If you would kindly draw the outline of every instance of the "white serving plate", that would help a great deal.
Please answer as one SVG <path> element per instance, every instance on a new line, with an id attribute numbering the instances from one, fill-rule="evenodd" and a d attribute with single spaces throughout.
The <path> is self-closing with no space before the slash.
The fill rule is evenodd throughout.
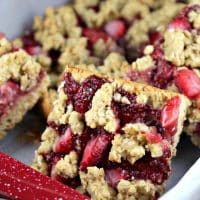
<path id="1" fill-rule="evenodd" d="M 31 27 L 33 16 L 37 15 L 41 15 L 46 7 L 50 5 L 57 6 L 68 1 L 64 0 L 44 0 L 40 1 L 30 0 L 0 0 L 0 31 L 5 32 L 7 36 L 11 39 L 19 35 L 29 27 Z M 28 113 L 23 121 L 14 129 L 9 132 L 7 136 L 4 140 L 0 141 L 0 150 L 10 155 L 27 164 L 31 164 L 31 161 L 34 155 L 34 152 L 38 145 L 28 139 L 29 140 L 25 140 L 24 134 L 25 135 L 34 128 L 38 128 L 38 134 L 42 132 L 42 127 L 44 128 L 45 124 L 41 118 L 34 111 Z M 189 140 L 190 139 L 186 136 L 184 134 L 178 147 L 177 156 L 173 159 L 172 164 L 172 173 L 170 178 L 167 183 L 167 190 L 171 189 L 180 179 L 185 173 L 193 164 L 198 158 L 200 154 L 200 150 L 192 145 Z"/>

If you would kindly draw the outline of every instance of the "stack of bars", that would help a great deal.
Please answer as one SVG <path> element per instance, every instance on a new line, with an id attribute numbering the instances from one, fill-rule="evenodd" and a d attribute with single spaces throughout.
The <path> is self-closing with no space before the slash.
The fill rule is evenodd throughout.
<path id="1" fill-rule="evenodd" d="M 0 133 L 12 127 L 21 120 L 24 114 L 41 98 L 40 105 L 42 111 L 47 118 L 47 126 L 41 138 L 41 143 L 35 154 L 33 162 L 33 168 L 85 194 L 95 200 L 157 200 L 163 192 L 165 183 L 169 177 L 171 170 L 171 160 L 176 154 L 176 148 L 183 131 L 190 135 L 193 143 L 200 147 L 200 32 L 200 4 L 193 0 L 182 1 L 172 0 L 86 0 L 88 1 L 76 0 L 59 8 L 47 8 L 44 17 L 35 17 L 32 30 L 10 43 L 2 34 L 0 41 L 0 74 L 0 112 L 1 116 Z"/>

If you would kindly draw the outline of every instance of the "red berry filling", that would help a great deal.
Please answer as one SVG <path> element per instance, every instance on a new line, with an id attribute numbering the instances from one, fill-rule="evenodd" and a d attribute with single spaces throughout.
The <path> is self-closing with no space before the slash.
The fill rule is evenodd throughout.
<path id="1" fill-rule="evenodd" d="M 106 179 L 110 185 L 115 186 L 122 179 L 132 180 L 137 179 L 150 180 L 154 183 L 161 184 L 167 179 L 170 171 L 169 162 L 169 158 L 171 155 L 171 153 L 158 158 L 152 158 L 150 154 L 148 152 L 146 155 L 137 161 L 132 165 L 128 162 L 126 161 L 122 161 L 122 163 L 115 163 L 111 162 L 105 163 L 106 171 Z"/>
<path id="2" fill-rule="evenodd" d="M 70 75 L 72 74 L 66 73 L 64 75 L 64 91 L 67 95 L 68 101 L 68 103 L 72 103 L 73 105 L 74 101 L 73 98 L 77 92 L 80 86 L 80 84 L 74 80 L 72 76 Z"/>
<path id="3" fill-rule="evenodd" d="M 92 98 L 97 90 L 105 83 L 106 83 L 106 80 L 98 77 L 96 76 L 91 76 L 86 79 L 80 84 L 79 84 L 75 81 L 73 79 L 70 75 L 71 74 L 65 74 L 64 78 L 65 82 L 65 91 L 69 98 L 69 101 L 73 104 L 74 108 L 77 112 L 84 113 L 88 110 L 89 110 Z"/>
<path id="4" fill-rule="evenodd" d="M 175 70 L 175 66 L 171 63 L 164 60 L 163 50 L 160 47 L 160 45 L 157 45 L 154 50 L 152 54 L 153 60 L 154 58 L 155 66 L 157 66 L 153 69 L 152 70 L 151 74 L 147 74 L 149 75 L 149 83 L 156 87 L 163 89 L 167 88 L 168 85 L 173 81 Z"/>
<path id="5" fill-rule="evenodd" d="M 155 126 L 161 135 L 162 133 L 162 127 L 159 120 L 160 120 L 161 112 L 160 110 L 154 109 L 151 105 L 145 104 L 147 105 L 138 104 L 136 101 L 136 95 L 132 94 L 129 93 L 124 90 L 121 89 L 117 91 L 119 93 L 123 96 L 127 97 L 130 102 L 130 104 L 126 104 L 118 102 L 116 102 L 113 98 L 112 104 L 112 108 L 114 112 L 117 119 L 119 119 L 120 123 L 120 126 L 123 127 L 128 123 L 144 123 L 148 125 L 149 126 Z"/>
<path id="6" fill-rule="evenodd" d="M 35 89 L 38 85 L 37 83 L 34 87 L 33 87 L 27 91 L 22 91 L 18 82 L 11 80 L 9 80 L 1 85 L 0 86 L 0 118 L 8 111 L 9 107 L 13 107 L 19 98 L 25 95 L 29 92 L 30 92 Z M 38 77 L 37 81 L 40 82 L 42 82 L 41 81 L 45 75 L 44 71 L 41 71 Z"/>
<path id="7" fill-rule="evenodd" d="M 188 97 L 188 98 L 193 99 L 199 96 L 200 94 L 200 79 L 195 72 L 189 69 L 180 69 L 182 70 L 178 70 L 175 77 L 175 83 L 179 90 L 181 92 Z"/>
<path id="8" fill-rule="evenodd" d="M 57 125 L 56 123 L 52 121 L 48 121 L 48 125 L 56 131 L 59 135 L 63 135 L 66 131 L 67 129 L 67 125 L 62 124 L 64 125 Z"/>
<path id="9" fill-rule="evenodd" d="M 130 179 L 130 177 L 129 173 L 125 170 L 124 170 L 121 168 L 117 168 L 113 169 L 107 169 L 105 174 L 105 178 L 109 185 L 110 185 L 115 188 L 116 188 L 117 185 L 121 179 L 125 179 L 124 180 Z"/>
<path id="10" fill-rule="evenodd" d="M 164 129 L 165 135 L 170 137 L 174 135 L 175 134 L 177 130 L 177 126 L 179 114 L 180 104 L 181 102 L 180 97 L 176 96 L 169 100 L 162 110 L 161 115 L 161 123 Z"/>
<path id="11" fill-rule="evenodd" d="M 156 31 L 150 31 L 149 34 L 149 44 L 154 45 L 158 45 L 163 41 L 163 37 L 160 32 Z"/>
<path id="12" fill-rule="evenodd" d="M 112 38 L 117 39 L 115 40 L 119 39 L 124 36 L 125 32 L 126 32 L 126 28 L 125 23 L 121 20 L 114 20 L 109 22 L 104 26 L 104 28 L 105 32 L 109 34 Z"/>
<path id="13" fill-rule="evenodd" d="M 134 178 L 139 179 L 143 179 L 147 180 L 148 179 L 152 181 L 153 183 L 162 184 L 168 177 L 170 171 L 169 162 L 168 158 L 166 158 L 163 156 L 159 158 L 153 158 L 148 154 L 136 162 L 133 166 L 133 168 L 131 174 Z"/>
<path id="14" fill-rule="evenodd" d="M 86 28 L 84 28 L 82 32 L 83 36 L 87 37 L 90 44 L 91 45 L 93 46 L 99 39 L 102 39 L 105 43 L 109 38 L 109 36 L 104 32 L 98 29 Z"/>
<path id="15" fill-rule="evenodd" d="M 15 100 L 20 94 L 20 88 L 18 84 L 12 81 L 9 81 L 5 83 L 0 86 L 0 117 L 2 117 L 5 113 L 8 107 L 13 105 L 13 104 Z"/>
<path id="16" fill-rule="evenodd" d="M 28 33 L 23 36 L 22 36 L 23 48 L 28 54 L 33 55 L 37 55 L 42 53 L 43 51 L 40 44 L 34 39 L 34 35 L 31 31 L 30 33 Z"/>
<path id="17" fill-rule="evenodd" d="M 146 70 L 142 72 L 136 72 L 132 70 L 127 74 L 128 79 L 130 79 L 136 81 L 141 79 L 146 82 L 153 86 L 163 89 L 166 89 L 172 82 L 174 78 L 175 70 L 176 69 L 174 65 L 171 63 L 164 60 L 163 50 L 158 45 L 154 48 L 154 52 L 152 53 L 152 57 L 154 60 L 155 65 L 151 67 L 151 66 Z"/>
<path id="18" fill-rule="evenodd" d="M 35 46 L 39 45 L 37 41 L 36 43 L 36 40 L 34 38 L 34 34 L 31 32 L 24 34 L 21 39 L 22 39 L 23 44 L 25 47 L 28 46 Z"/>

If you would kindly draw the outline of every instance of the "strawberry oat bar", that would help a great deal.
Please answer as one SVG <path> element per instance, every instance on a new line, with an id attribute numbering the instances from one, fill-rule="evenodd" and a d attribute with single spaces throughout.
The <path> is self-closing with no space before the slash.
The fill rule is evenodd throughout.
<path id="1" fill-rule="evenodd" d="M 138 83 L 130 82 L 117 79 L 114 80 L 79 68 L 67 68 L 64 74 L 63 79 L 58 90 L 58 97 L 54 104 L 53 109 L 48 118 L 48 125 L 42 136 L 42 141 L 40 146 L 36 152 L 33 167 L 43 173 L 89 196 L 94 200 L 108 199 L 112 200 L 117 199 L 122 200 L 137 199 L 135 200 L 143 199 L 150 200 L 157 199 L 162 192 L 164 183 L 169 178 L 171 158 L 175 155 L 176 148 L 182 128 L 189 102 L 184 96 L 179 94 L 162 90 Z"/>
<path id="2" fill-rule="evenodd" d="M 126 78 L 136 81 L 144 82 L 159 88 L 177 91 L 185 95 L 191 100 L 192 104 L 188 112 L 187 121 L 185 125 L 187 133 L 191 136 L 192 142 L 200 147 L 200 70 L 200 61 L 199 57 L 200 49 L 200 37 L 199 32 L 200 24 L 199 20 L 200 16 L 200 5 L 193 5 L 184 8 L 177 17 L 175 17 L 165 30 L 163 34 L 157 34 L 154 45 L 147 46 L 144 50 L 144 56 L 132 63 L 132 69 L 126 74 Z"/>
<path id="3" fill-rule="evenodd" d="M 26 112 L 32 108 L 36 103 L 43 93 L 47 88 L 48 81 L 45 73 L 41 67 L 39 63 L 35 62 L 35 60 L 24 51 L 20 50 L 13 49 L 12 45 L 4 36 L 0 40 L 0 75 L 1 73 L 0 80 L 0 139 L 5 135 L 7 130 L 13 128 L 15 124 L 21 121 Z"/>

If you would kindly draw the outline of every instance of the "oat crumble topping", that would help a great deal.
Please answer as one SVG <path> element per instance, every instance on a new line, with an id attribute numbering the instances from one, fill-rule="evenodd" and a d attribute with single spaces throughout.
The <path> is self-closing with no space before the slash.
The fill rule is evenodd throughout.
<path id="1" fill-rule="evenodd" d="M 114 85 L 113 85 L 109 83 L 105 83 L 95 94 L 92 101 L 92 105 L 90 110 L 85 113 L 85 118 L 86 122 L 89 127 L 94 128 L 99 126 L 103 126 L 106 131 L 111 132 L 111 133 L 115 131 L 117 127 L 117 121 L 111 108 L 111 104 L 113 95 L 113 93 L 115 89 Z M 98 100 L 101 99 L 101 101 Z"/>
<path id="2" fill-rule="evenodd" d="M 87 169 L 87 173 L 81 172 L 80 173 L 80 177 L 83 188 L 90 194 L 92 199 L 99 200 L 110 200 L 114 199 L 115 195 L 116 192 L 108 185 L 104 178 L 105 175 L 104 170 L 103 168 L 92 167 L 88 167 Z"/>
<path id="3" fill-rule="evenodd" d="M 75 177 L 78 173 L 78 165 L 77 167 L 78 160 L 78 156 L 76 152 L 72 151 L 67 155 L 65 155 L 65 157 L 60 159 L 56 164 L 54 173 L 63 177 L 67 179 L 67 178 L 71 178 Z"/>
<path id="4" fill-rule="evenodd" d="M 19 51 L 3 55 L 0 59 L 0 67 L 1 65 L 0 72 L 1 75 L 0 80 L 0 85 L 10 79 L 15 81 L 20 82 L 20 86 L 21 90 L 25 91 L 30 89 L 37 84 L 37 79 L 41 70 L 41 66 L 30 56 L 22 50 L 19 50 Z"/>

